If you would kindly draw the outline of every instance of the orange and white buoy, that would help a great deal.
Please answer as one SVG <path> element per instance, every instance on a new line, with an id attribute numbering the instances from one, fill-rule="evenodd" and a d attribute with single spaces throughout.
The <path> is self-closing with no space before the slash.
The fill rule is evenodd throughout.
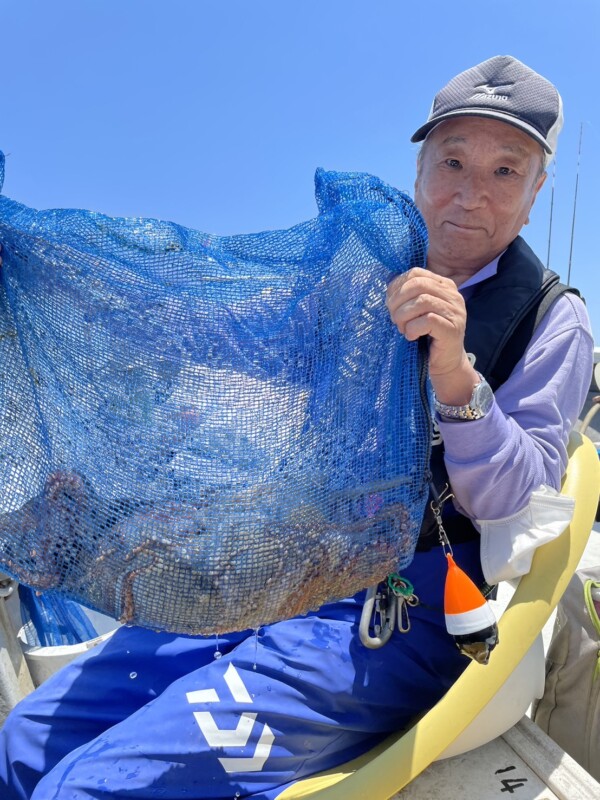
<path id="1" fill-rule="evenodd" d="M 445 585 L 444 600 L 444 609 L 447 630 L 453 637 L 460 651 L 464 654 L 482 664 L 488 664 L 490 654 L 498 642 L 498 630 L 495 616 L 489 604 L 479 589 L 464 571 L 458 567 L 450 553 L 446 552 L 448 567 Z"/>

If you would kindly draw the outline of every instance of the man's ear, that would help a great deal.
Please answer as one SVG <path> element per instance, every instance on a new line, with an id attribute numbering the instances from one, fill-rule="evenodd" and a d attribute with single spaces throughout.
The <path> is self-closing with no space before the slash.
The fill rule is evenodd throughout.
<path id="1" fill-rule="evenodd" d="M 533 190 L 528 215 L 524 223 L 525 226 L 530 223 L 529 214 L 535 202 L 538 193 L 544 184 L 547 177 L 547 173 L 545 170 L 537 179 Z"/>
<path id="2" fill-rule="evenodd" d="M 421 150 L 417 155 L 416 161 L 416 165 L 415 178 L 413 188 L 413 198 L 416 198 L 418 192 L 420 187 L 420 175 L 422 167 L 422 161 Z"/>
<path id="3" fill-rule="evenodd" d="M 547 173 L 545 170 L 539 177 L 536 184 L 534 198 L 535 200 L 535 197 L 545 182 L 545 181 L 547 177 Z"/>

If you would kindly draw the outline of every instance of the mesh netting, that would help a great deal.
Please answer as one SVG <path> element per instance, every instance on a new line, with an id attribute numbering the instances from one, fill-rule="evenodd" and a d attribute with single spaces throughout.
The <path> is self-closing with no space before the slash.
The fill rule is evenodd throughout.
<path id="1" fill-rule="evenodd" d="M 423 359 L 416 344 L 406 342 L 389 322 L 384 293 L 390 277 L 424 261 L 426 236 L 422 219 L 409 199 L 370 175 L 316 172 L 317 218 L 287 230 L 221 238 L 158 220 L 113 218 L 81 210 L 36 211 L 0 196 L 0 236 L 4 260 L 0 301 L 0 564 L 21 581 L 44 592 L 56 591 L 125 622 L 185 633 L 205 633 L 244 629 L 301 613 L 370 585 L 412 559 L 427 493 L 429 422 Z"/>

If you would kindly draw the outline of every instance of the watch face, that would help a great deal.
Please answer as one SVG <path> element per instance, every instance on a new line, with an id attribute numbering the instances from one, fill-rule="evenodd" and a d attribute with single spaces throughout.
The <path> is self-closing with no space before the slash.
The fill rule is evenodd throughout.
<path id="1" fill-rule="evenodd" d="M 493 401 L 493 391 L 487 382 L 483 379 L 474 389 L 471 401 L 469 404 L 473 412 L 477 413 L 479 417 L 485 416 L 491 409 Z"/>

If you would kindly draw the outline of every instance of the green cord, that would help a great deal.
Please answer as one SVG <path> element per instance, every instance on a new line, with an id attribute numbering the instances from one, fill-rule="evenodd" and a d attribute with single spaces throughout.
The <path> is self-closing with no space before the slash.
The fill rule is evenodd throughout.
<path id="1" fill-rule="evenodd" d="M 395 595 L 403 597 L 407 599 L 414 596 L 414 588 L 412 582 L 396 573 L 393 573 L 387 576 L 387 585 Z"/>

